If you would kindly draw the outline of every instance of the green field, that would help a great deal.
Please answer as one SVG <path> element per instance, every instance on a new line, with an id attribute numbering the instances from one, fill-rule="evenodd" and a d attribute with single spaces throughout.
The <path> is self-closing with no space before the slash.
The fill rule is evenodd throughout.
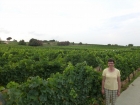
<path id="1" fill-rule="evenodd" d="M 8 105 L 41 105 L 93 105 L 96 103 L 102 105 L 103 103 L 103 98 L 100 91 L 101 89 L 101 74 L 103 69 L 107 67 L 107 60 L 112 57 L 116 62 L 115 66 L 120 70 L 121 74 L 121 79 L 122 81 L 129 77 L 129 75 L 135 71 L 140 65 L 140 51 L 139 47 L 116 46 L 98 45 L 72 45 L 66 46 L 46 45 L 38 47 L 26 46 L 19 45 L 16 43 L 10 43 L 8 44 L 0 44 L 0 80 L 1 90 L 5 91 L 6 90 L 3 94 Z"/>

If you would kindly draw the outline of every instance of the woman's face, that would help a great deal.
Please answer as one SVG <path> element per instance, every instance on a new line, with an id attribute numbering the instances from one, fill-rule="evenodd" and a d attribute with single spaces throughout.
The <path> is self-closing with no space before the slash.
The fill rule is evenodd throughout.
<path id="1" fill-rule="evenodd" d="M 111 68 L 115 67 L 114 66 L 114 62 L 108 62 L 108 66 Z"/>

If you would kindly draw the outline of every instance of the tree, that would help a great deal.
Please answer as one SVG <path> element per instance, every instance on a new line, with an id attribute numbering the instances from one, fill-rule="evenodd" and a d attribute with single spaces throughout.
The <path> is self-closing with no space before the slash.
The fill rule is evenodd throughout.
<path id="1" fill-rule="evenodd" d="M 82 42 L 79 42 L 79 45 L 82 45 Z"/>
<path id="2" fill-rule="evenodd" d="M 43 44 L 43 42 L 39 40 L 33 38 L 31 39 L 30 40 L 28 45 L 31 46 L 42 46 Z"/>
<path id="3" fill-rule="evenodd" d="M 72 42 L 72 46 L 73 45 L 76 43 Z"/>
<path id="4" fill-rule="evenodd" d="M 49 40 L 49 42 L 55 42 L 54 38 L 53 40 Z"/>
<path id="5" fill-rule="evenodd" d="M 8 36 L 7 41 L 9 41 L 13 38 L 9 37 Z"/>
<path id="6" fill-rule="evenodd" d="M 24 40 L 20 40 L 18 44 L 21 45 L 26 45 L 26 42 Z"/>
<path id="7" fill-rule="evenodd" d="M 13 42 L 17 42 L 18 41 L 14 39 Z"/>
<path id="8" fill-rule="evenodd" d="M 69 41 L 65 41 L 63 42 L 57 42 L 57 45 L 62 46 L 67 46 L 71 43 Z"/>
<path id="9" fill-rule="evenodd" d="M 47 40 L 43 40 L 43 42 L 49 42 Z"/>
<path id="10" fill-rule="evenodd" d="M 128 47 L 133 47 L 133 44 L 128 44 Z"/>

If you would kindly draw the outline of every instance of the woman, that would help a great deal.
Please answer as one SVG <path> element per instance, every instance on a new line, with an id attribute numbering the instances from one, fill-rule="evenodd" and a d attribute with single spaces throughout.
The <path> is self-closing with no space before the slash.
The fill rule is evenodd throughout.
<path id="1" fill-rule="evenodd" d="M 108 68 L 104 69 L 102 75 L 103 76 L 102 81 L 102 94 L 105 94 L 106 100 L 106 105 L 110 105 L 111 102 L 111 105 L 115 105 L 115 102 L 118 95 L 119 97 L 120 93 L 121 86 L 120 75 L 120 71 L 114 67 L 114 63 L 115 63 L 113 59 L 109 59 L 108 62 Z"/>

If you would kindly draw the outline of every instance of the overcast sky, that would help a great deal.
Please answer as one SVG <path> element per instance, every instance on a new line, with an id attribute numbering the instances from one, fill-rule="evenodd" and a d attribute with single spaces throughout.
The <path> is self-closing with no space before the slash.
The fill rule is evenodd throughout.
<path id="1" fill-rule="evenodd" d="M 110 44 L 127 45 L 132 43 L 136 46 L 140 46 L 140 0 L 0 0 L 0 38 L 5 41 L 7 37 L 12 37 L 12 39 L 29 41 L 32 38 L 43 40 L 51 40 L 53 39 L 59 41 L 68 41 L 77 43 L 82 42 L 82 43 L 97 44 Z"/>

